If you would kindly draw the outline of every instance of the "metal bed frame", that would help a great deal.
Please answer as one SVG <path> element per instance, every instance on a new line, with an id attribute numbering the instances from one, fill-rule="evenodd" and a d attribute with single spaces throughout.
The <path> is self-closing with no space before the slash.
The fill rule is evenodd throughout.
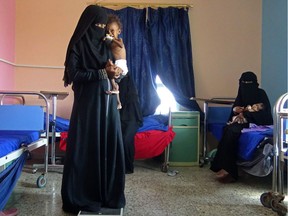
<path id="1" fill-rule="evenodd" d="M 207 99 L 192 97 L 189 99 L 192 100 L 200 101 L 204 102 L 203 107 L 204 116 L 203 125 L 203 140 L 202 144 L 203 146 L 202 157 L 200 157 L 199 166 L 202 167 L 206 164 L 210 162 L 212 159 L 212 158 L 207 151 L 208 144 L 207 141 L 208 119 L 209 111 L 209 104 L 226 105 L 233 105 L 235 98 L 231 98 L 219 97 L 215 98 Z"/>
<path id="2" fill-rule="evenodd" d="M 272 191 L 263 193 L 260 197 L 260 200 L 263 206 L 270 208 L 277 213 L 282 216 L 287 215 L 287 204 L 282 203 L 285 197 L 284 192 L 284 176 L 283 174 L 285 170 L 285 166 L 287 166 L 287 162 L 288 156 L 284 154 L 287 153 L 288 140 L 285 139 L 288 134 L 287 122 L 288 120 L 288 93 L 286 93 L 280 96 L 275 105 L 273 110 L 274 126 L 273 138 L 274 146 L 274 156 L 273 160 L 274 164 L 273 170 L 272 185 Z"/>
<path id="3" fill-rule="evenodd" d="M 161 166 L 161 171 L 167 173 L 169 168 L 169 159 L 170 149 L 170 145 L 171 143 L 165 148 L 164 153 L 164 161 Z M 169 128 L 172 124 L 172 116 L 171 109 L 169 106 L 169 110 L 168 119 L 169 117 L 168 123 Z"/>
<path id="4" fill-rule="evenodd" d="M 32 143 L 26 147 L 27 146 L 22 146 L 20 149 L 16 150 L 0 159 L 0 166 L 5 166 L 5 164 L 16 159 L 21 156 L 24 152 L 28 151 L 29 152 L 34 150 L 40 147 L 45 146 L 44 165 L 44 172 L 38 177 L 37 181 L 37 185 L 40 189 L 41 188 L 45 186 L 47 182 L 46 177 L 47 172 L 48 174 L 48 153 L 49 131 L 49 108 L 50 106 L 48 101 L 44 94 L 38 92 L 22 91 L 1 91 L 0 89 L 0 104 L 4 106 L 4 98 L 7 96 L 16 97 L 20 97 L 22 100 L 22 105 L 26 104 L 25 103 L 24 95 L 36 96 L 42 100 L 42 103 L 44 100 L 44 105 L 40 105 L 45 109 L 46 113 L 45 117 L 46 119 L 46 128 L 44 132 L 42 134 L 40 140 Z M 35 170 L 31 172 L 35 173 L 37 171 Z"/>

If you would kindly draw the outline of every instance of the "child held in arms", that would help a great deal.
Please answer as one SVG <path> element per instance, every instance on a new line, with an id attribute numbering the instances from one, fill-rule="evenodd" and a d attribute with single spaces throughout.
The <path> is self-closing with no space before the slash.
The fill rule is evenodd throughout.
<path id="1" fill-rule="evenodd" d="M 128 72 L 127 62 L 126 57 L 126 51 L 122 38 L 118 38 L 121 33 L 122 28 L 122 24 L 118 16 L 114 15 L 115 14 L 111 14 L 109 15 L 108 16 L 108 21 L 106 26 L 107 30 L 107 33 L 105 39 L 106 41 L 110 42 L 109 44 L 113 55 L 115 59 L 115 65 L 121 68 L 123 72 L 122 71 L 122 76 L 125 76 Z M 117 94 L 117 99 L 118 103 L 117 108 L 121 110 L 122 107 L 119 96 L 119 87 L 115 80 L 116 79 L 111 79 L 111 83 L 113 88 L 112 91 L 109 91 L 106 93 L 111 94 Z"/>

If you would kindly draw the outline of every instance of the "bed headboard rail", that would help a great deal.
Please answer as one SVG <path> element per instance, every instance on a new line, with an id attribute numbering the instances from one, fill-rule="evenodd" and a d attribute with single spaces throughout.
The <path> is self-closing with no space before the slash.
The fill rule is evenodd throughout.
<path id="1" fill-rule="evenodd" d="M 44 118 L 45 114 L 43 109 L 41 106 L 31 105 L 1 105 L 0 108 L 0 130 L 43 130 L 44 128 Z"/>

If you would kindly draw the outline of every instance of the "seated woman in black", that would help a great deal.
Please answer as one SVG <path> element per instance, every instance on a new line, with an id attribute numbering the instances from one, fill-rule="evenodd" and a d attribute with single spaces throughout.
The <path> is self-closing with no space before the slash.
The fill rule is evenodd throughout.
<path id="1" fill-rule="evenodd" d="M 273 120 L 271 112 L 271 106 L 268 97 L 263 89 L 258 88 L 259 85 L 257 81 L 257 77 L 254 73 L 249 71 L 250 72 L 244 72 L 241 76 L 239 83 L 238 95 L 236 97 L 228 124 L 224 127 L 223 131 L 223 135 L 219 143 L 215 157 L 212 162 L 210 169 L 215 172 L 216 172 L 216 176 L 219 181 L 224 183 L 236 181 L 238 178 L 238 169 L 236 164 L 237 158 L 238 140 L 241 134 L 241 129 L 249 127 L 249 123 L 253 123 L 257 125 L 269 125 L 273 124 Z"/>

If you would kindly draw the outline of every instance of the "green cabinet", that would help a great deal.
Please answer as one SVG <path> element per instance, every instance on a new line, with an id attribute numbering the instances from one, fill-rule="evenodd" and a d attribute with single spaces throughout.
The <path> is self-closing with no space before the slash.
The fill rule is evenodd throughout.
<path id="1" fill-rule="evenodd" d="M 169 147 L 169 166 L 191 166 L 199 164 L 199 138 L 200 126 L 199 122 L 200 122 L 199 112 L 195 111 L 180 111 L 178 112 L 172 112 L 172 116 L 171 123 L 173 127 L 173 130 L 176 134 L 172 142 Z"/>

